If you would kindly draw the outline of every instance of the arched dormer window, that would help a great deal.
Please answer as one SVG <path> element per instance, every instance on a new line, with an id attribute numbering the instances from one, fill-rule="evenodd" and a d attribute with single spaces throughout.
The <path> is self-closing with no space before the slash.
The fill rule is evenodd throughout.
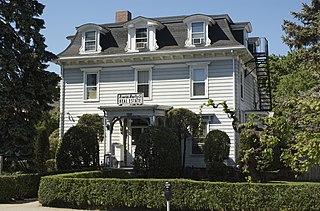
<path id="1" fill-rule="evenodd" d="M 129 52 L 154 51 L 158 49 L 158 47 L 156 37 L 156 30 L 162 29 L 164 26 L 159 22 L 158 21 L 142 17 L 138 17 L 124 24 L 124 27 L 128 29 L 128 38 L 127 45 L 125 49 L 128 53 Z"/>
<path id="2" fill-rule="evenodd" d="M 187 17 L 182 21 L 187 24 L 188 28 L 188 37 L 186 41 L 185 40 L 185 45 L 186 47 L 207 46 L 211 45 L 211 41 L 209 38 L 209 26 L 213 24 L 215 24 L 215 22 L 211 17 L 204 15 L 194 15 Z"/>
<path id="3" fill-rule="evenodd" d="M 108 32 L 108 30 L 98 25 L 94 24 L 86 24 L 77 28 L 77 30 L 80 34 L 81 32 L 81 46 L 79 50 L 79 53 L 82 54 L 97 53 L 101 52 L 102 48 L 100 44 L 100 35 Z"/>

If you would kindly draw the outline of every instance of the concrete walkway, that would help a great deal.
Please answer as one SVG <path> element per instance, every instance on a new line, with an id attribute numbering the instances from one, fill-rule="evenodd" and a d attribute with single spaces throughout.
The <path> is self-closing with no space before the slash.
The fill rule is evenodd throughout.
<path id="1" fill-rule="evenodd" d="M 58 208 L 42 207 L 40 203 L 35 199 L 29 199 L 31 200 L 27 200 L 14 202 L 7 204 L 0 204 L 0 211 L 25 211 L 23 210 L 31 211 L 35 210 L 36 211 L 72 211 L 70 210 L 74 211 L 79 209 L 74 209 Z"/>

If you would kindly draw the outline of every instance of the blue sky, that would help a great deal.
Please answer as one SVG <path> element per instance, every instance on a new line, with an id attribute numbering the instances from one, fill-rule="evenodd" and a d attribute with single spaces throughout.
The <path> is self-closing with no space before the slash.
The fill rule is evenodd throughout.
<path id="1" fill-rule="evenodd" d="M 250 21 L 253 27 L 253 32 L 248 36 L 257 36 L 266 37 L 269 41 L 269 50 L 271 54 L 282 55 L 286 55 L 289 49 L 283 42 L 281 38 L 284 34 L 281 28 L 284 19 L 289 20 L 294 20 L 289 11 L 300 11 L 303 2 L 310 4 L 311 0 L 156 0 L 82 0 L 39 0 L 42 4 L 46 5 L 43 15 L 41 16 L 45 21 L 46 28 L 42 32 L 46 38 L 47 50 L 57 54 L 64 50 L 70 42 L 65 38 L 76 33 L 75 27 L 79 26 L 85 23 L 92 23 L 101 24 L 114 22 L 116 11 L 127 10 L 131 11 L 132 17 L 143 16 L 151 18 L 158 17 L 182 15 L 201 14 L 215 15 L 220 14 L 228 14 L 234 22 Z M 50 63 L 49 71 L 60 73 L 60 67 Z"/>

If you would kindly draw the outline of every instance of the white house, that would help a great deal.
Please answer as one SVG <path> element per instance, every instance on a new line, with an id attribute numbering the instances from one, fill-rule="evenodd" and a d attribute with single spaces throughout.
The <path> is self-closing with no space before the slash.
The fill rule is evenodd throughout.
<path id="1" fill-rule="evenodd" d="M 197 14 L 186 16 L 181 16 L 154 18 L 138 17 L 131 19 L 131 13 L 127 11 L 116 12 L 116 23 L 104 24 L 100 25 L 89 23 L 76 28 L 76 34 L 68 37 L 70 44 L 63 52 L 58 55 L 57 63 L 61 66 L 61 112 L 60 125 L 61 137 L 71 126 L 75 125 L 82 114 L 89 113 L 97 113 L 104 117 L 105 129 L 105 140 L 100 145 L 100 159 L 103 164 L 105 156 L 110 154 L 116 158 L 120 166 L 131 166 L 134 157 L 135 141 L 148 125 L 163 125 L 167 110 L 173 108 L 187 108 L 198 114 L 200 105 L 212 98 L 216 103 L 226 100 L 229 107 L 236 110 L 242 122 L 247 113 L 258 111 L 266 111 L 271 109 L 271 104 L 269 72 L 266 65 L 268 53 L 266 38 L 250 38 L 249 34 L 253 29 L 249 22 L 233 22 L 228 15 L 209 15 Z M 203 112 L 204 130 L 209 131 L 216 128 L 227 132 L 231 140 L 230 162 L 237 162 L 239 144 L 238 135 L 232 128 L 232 121 L 221 109 L 205 108 Z M 187 146 L 186 166 L 204 167 L 203 154 L 195 151 L 191 140 Z"/>

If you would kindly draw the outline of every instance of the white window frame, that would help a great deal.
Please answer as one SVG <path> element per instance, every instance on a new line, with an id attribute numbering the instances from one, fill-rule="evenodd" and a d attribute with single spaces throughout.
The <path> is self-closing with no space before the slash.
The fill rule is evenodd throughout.
<path id="1" fill-rule="evenodd" d="M 193 99 L 206 99 L 209 97 L 208 88 L 208 66 L 210 62 L 202 62 L 200 63 L 188 63 L 189 67 L 190 83 L 190 98 Z M 204 69 L 205 79 L 204 81 L 205 85 L 204 87 L 205 91 L 204 95 L 194 95 L 193 84 L 194 84 L 193 77 L 194 74 L 193 73 L 195 69 Z"/>
<path id="2" fill-rule="evenodd" d="M 136 28 L 135 31 L 135 46 L 136 44 L 135 49 L 138 50 L 145 50 L 149 48 L 148 44 L 149 38 L 149 32 L 148 27 L 139 27 L 141 28 Z M 139 30 L 140 29 L 145 29 L 146 31 L 146 38 L 137 38 L 137 30 Z M 139 43 L 143 43 L 145 46 L 141 48 L 136 45 Z M 148 41 L 144 42 L 137 42 L 138 39 L 145 39 Z"/>
<path id="3" fill-rule="evenodd" d="M 192 45 L 196 45 L 194 46 L 200 45 L 204 45 L 206 42 L 206 27 L 205 22 L 201 21 L 197 21 L 199 22 L 192 22 L 191 25 L 191 33 Z M 197 24 L 195 23 L 201 23 L 203 26 L 203 31 L 201 32 L 194 32 L 193 29 L 193 24 Z M 203 34 L 203 37 L 201 38 L 193 38 L 193 34 L 194 35 L 197 34 Z M 203 40 L 199 43 L 195 43 L 194 41 L 195 39 L 198 39 Z"/>
<path id="4" fill-rule="evenodd" d="M 149 75 L 148 83 L 149 85 L 149 96 L 147 97 L 144 96 L 144 100 L 152 100 L 152 71 L 153 65 L 143 65 L 139 66 L 132 66 L 135 70 L 135 84 L 134 82 L 135 87 L 135 91 L 137 94 L 138 90 L 138 73 L 144 71 L 148 71 Z"/>
<path id="5" fill-rule="evenodd" d="M 202 15 L 193 15 L 188 17 L 187 17 L 182 21 L 186 24 L 187 24 L 188 29 L 187 34 L 188 32 L 188 37 L 186 41 L 185 42 L 185 47 L 211 46 L 211 41 L 209 37 L 209 26 L 210 26 L 216 23 L 215 22 L 212 18 L 213 17 Z M 192 38 L 193 30 L 192 26 L 194 22 L 195 23 L 198 23 L 201 22 L 203 23 L 203 27 L 204 39 L 203 43 L 199 44 L 194 44 L 194 42 Z"/>
<path id="6" fill-rule="evenodd" d="M 101 68 L 82 68 L 81 71 L 83 71 L 83 98 L 84 102 L 96 102 L 100 101 L 100 72 Z M 96 86 L 87 86 L 87 75 L 89 75 L 90 74 L 96 74 L 96 80 L 97 82 Z M 96 98 L 94 99 L 87 99 L 87 92 L 89 87 L 96 87 L 97 89 Z"/>
<path id="7" fill-rule="evenodd" d="M 84 37 L 84 51 L 89 52 L 96 52 L 97 50 L 97 31 L 93 30 L 91 31 L 87 31 L 83 34 L 85 34 Z M 94 42 L 94 50 L 86 50 L 86 44 L 90 42 Z M 93 32 L 94 34 L 94 40 L 87 40 L 86 37 L 87 33 L 91 33 Z"/>

